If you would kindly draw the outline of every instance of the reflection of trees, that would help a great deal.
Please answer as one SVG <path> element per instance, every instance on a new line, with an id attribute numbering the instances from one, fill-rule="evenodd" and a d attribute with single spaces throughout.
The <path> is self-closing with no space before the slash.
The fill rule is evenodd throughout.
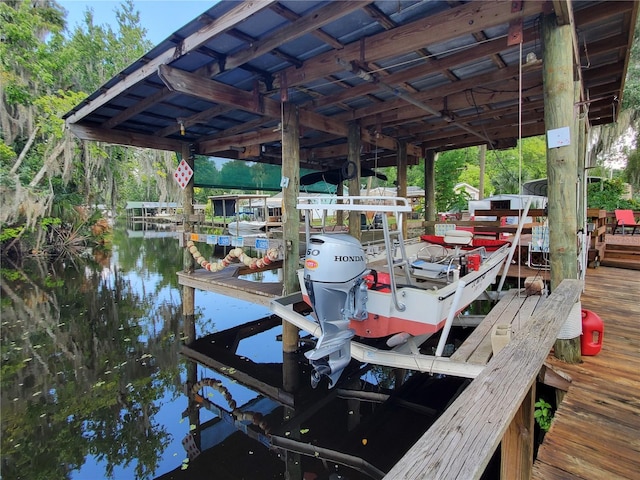
<path id="1" fill-rule="evenodd" d="M 178 288 L 176 272 L 182 268 L 182 251 L 179 247 L 176 239 L 171 237 L 146 239 L 142 238 L 127 238 L 126 229 L 122 227 L 114 230 L 114 244 L 118 244 L 118 263 L 122 272 L 135 272 L 146 280 L 152 275 L 158 275 L 158 279 L 154 277 L 155 293 L 166 287 Z"/>
<path id="2" fill-rule="evenodd" d="M 77 268 L 49 268 L 44 263 L 37 264 L 21 280 L 2 281 L 2 469 L 4 478 L 54 479 L 68 477 L 70 471 L 81 467 L 87 454 L 107 463 L 106 475 L 111 475 L 115 466 L 126 466 L 135 461 L 136 477 L 147 477 L 154 472 L 159 458 L 169 441 L 169 434 L 153 420 L 166 389 L 179 388 L 177 355 L 181 316 L 179 299 L 159 301 L 157 294 L 162 285 L 175 278 L 176 264 L 163 242 L 146 242 L 131 251 L 122 250 L 121 254 L 136 271 L 171 271 L 156 281 L 154 291 L 142 291 L 120 270 L 105 271 L 94 264 L 77 263 Z"/>

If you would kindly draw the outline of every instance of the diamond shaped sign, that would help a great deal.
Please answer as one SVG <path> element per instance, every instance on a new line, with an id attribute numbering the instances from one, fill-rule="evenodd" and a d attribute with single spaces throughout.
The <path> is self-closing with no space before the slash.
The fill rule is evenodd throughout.
<path id="1" fill-rule="evenodd" d="M 179 165 L 174 174 L 174 178 L 178 183 L 183 190 L 186 187 L 192 177 L 194 173 L 192 169 L 185 160 L 182 160 Z"/>

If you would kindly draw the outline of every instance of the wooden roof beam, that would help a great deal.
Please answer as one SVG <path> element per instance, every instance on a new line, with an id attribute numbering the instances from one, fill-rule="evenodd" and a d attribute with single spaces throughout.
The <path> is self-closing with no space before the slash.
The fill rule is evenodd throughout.
<path id="1" fill-rule="evenodd" d="M 463 80 L 427 90 L 414 95 L 415 100 L 430 103 L 434 110 L 442 110 L 444 104 L 442 99 L 445 97 L 460 95 L 471 88 L 505 82 L 505 76 L 517 79 L 519 71 L 518 66 L 508 67 L 508 68 L 474 76 Z M 395 100 L 361 108 L 338 116 L 343 120 L 370 117 L 387 111 L 395 107 L 402 108 L 404 103 L 399 100 Z M 523 74 L 528 76 L 529 74 L 541 71 L 541 62 L 536 62 L 535 65 L 525 70 Z M 448 110 L 454 110 L 449 98 L 447 104 Z"/>
<path id="2" fill-rule="evenodd" d="M 365 112 L 369 114 L 360 118 L 361 123 L 363 127 L 373 126 L 377 123 L 400 123 L 404 120 L 407 120 L 425 117 L 424 113 L 412 106 L 408 106 L 400 101 L 395 101 L 392 105 L 388 103 L 388 110 L 381 112 L 375 109 Z M 485 106 L 489 109 L 491 104 L 499 105 L 506 102 L 513 102 L 518 100 L 518 95 L 517 91 L 511 91 L 495 90 L 497 91 L 478 92 L 474 92 L 475 105 L 479 107 Z M 474 107 L 467 95 L 466 90 L 447 97 L 447 103 L 448 109 L 454 113 L 459 110 L 467 110 Z M 542 95 L 542 79 L 533 78 L 523 83 L 523 88 L 526 92 L 528 96 L 535 96 Z M 439 107 L 440 103 L 431 105 L 434 109 Z M 343 113 L 338 116 L 342 117 Z"/>
<path id="3" fill-rule="evenodd" d="M 281 139 L 281 134 L 280 130 L 264 129 L 263 130 L 235 135 L 213 140 L 203 141 L 197 143 L 196 149 L 197 153 L 204 155 L 211 155 L 218 152 L 235 148 L 241 148 L 253 145 L 257 145 L 277 141 Z"/>
<path id="4" fill-rule="evenodd" d="M 268 8 L 284 18 L 292 22 L 296 21 L 302 17 L 302 16 L 285 7 L 285 6 L 280 3 L 275 3 Z M 338 40 L 321 30 L 317 29 L 309 33 L 322 41 L 327 44 L 336 49 L 340 49 L 344 46 Z"/>
<path id="5" fill-rule="evenodd" d="M 215 21 L 199 30 L 185 39 L 181 44 L 167 50 L 138 69 L 128 75 L 123 79 L 94 99 L 88 101 L 75 111 L 66 117 L 67 124 L 75 123 L 116 97 L 138 82 L 154 74 L 159 66 L 165 63 L 170 62 L 196 49 L 211 38 L 232 28 L 239 22 L 256 13 L 266 8 L 277 0 L 263 0 L 254 2 L 239 2 L 235 7 Z"/>
<path id="6" fill-rule="evenodd" d="M 425 37 L 425 31 L 433 43 L 438 43 L 505 23 L 511 20 L 541 13 L 544 2 L 525 2 L 522 11 L 511 13 L 511 3 L 503 0 L 492 0 L 494 1 L 471 2 L 444 12 L 365 38 L 360 42 L 354 42 L 337 51 L 330 51 L 316 57 L 300 68 L 287 68 L 285 72 L 289 86 L 298 85 L 335 73 L 343 69 L 338 60 L 348 62 L 361 60 L 364 51 L 364 62 L 374 62 L 426 47 L 429 41 Z"/>
<path id="7" fill-rule="evenodd" d="M 250 42 L 249 47 L 225 59 L 225 69 L 232 69 L 276 48 L 285 40 L 299 37 L 352 11 L 360 8 L 369 1 L 359 1 L 346 4 L 339 2 L 332 3 L 293 23 L 277 31 L 275 35 L 259 42 Z M 234 25 L 240 22 L 258 11 L 271 6 L 276 0 L 262 0 L 258 2 L 242 2 L 236 8 L 214 21 L 186 39 L 178 46 L 168 50 L 129 76 L 134 82 L 125 82 L 127 86 L 151 75 L 158 66 L 165 63 L 170 63 L 177 58 L 200 46 L 214 36 L 232 29 Z M 171 93 L 167 90 L 163 89 L 157 92 L 146 101 L 123 112 L 118 117 L 110 118 L 108 128 L 112 128 L 164 98 Z M 89 110 L 84 107 L 68 117 L 67 122 L 73 122 L 93 111 L 123 91 L 115 88 L 124 83 L 120 82 L 111 89 L 114 93 L 99 102 L 95 100 L 89 103 L 94 106 Z M 206 70 L 209 76 L 213 76 L 221 72 L 220 62 L 216 61 L 201 70 Z M 240 15 L 230 15 L 237 10 L 244 12 Z M 260 4 L 259 9 L 255 6 L 248 8 L 252 4 Z"/>
<path id="8" fill-rule="evenodd" d="M 83 140 L 97 141 L 115 144 L 170 151 L 181 151 L 182 147 L 186 142 L 137 133 L 102 128 L 94 126 L 84 125 L 80 123 L 73 123 L 68 126 L 74 135 Z"/>
<path id="9" fill-rule="evenodd" d="M 175 125 L 171 125 L 155 132 L 154 135 L 161 137 L 165 137 L 180 131 L 182 125 L 185 129 L 196 124 L 208 121 L 212 118 L 228 112 L 232 110 L 231 106 L 223 105 L 218 105 L 191 116 L 184 118 L 178 118 Z"/>
<path id="10" fill-rule="evenodd" d="M 183 71 L 166 65 L 159 66 L 158 73 L 169 89 L 175 91 L 237 108 L 256 114 L 280 120 L 281 114 L 280 103 L 262 95 L 257 103 L 253 93 Z M 310 111 L 301 110 L 299 114 L 300 124 L 312 129 L 337 135 L 343 137 L 347 137 L 347 127 L 346 122 L 340 122 L 333 118 L 328 118 Z M 386 148 L 395 149 L 397 145 L 395 139 L 381 135 L 374 140 L 368 132 L 362 131 L 362 140 L 371 143 L 376 142 Z"/>
<path id="11" fill-rule="evenodd" d="M 225 63 L 225 71 L 238 67 L 251 60 L 269 52 L 277 48 L 286 41 L 290 41 L 317 30 L 323 26 L 346 15 L 351 12 L 360 9 L 373 0 L 362 0 L 354 2 L 332 2 L 321 8 L 311 12 L 307 15 L 299 18 L 291 23 L 277 30 L 274 34 L 263 40 L 251 44 L 246 48 L 233 55 L 227 57 Z M 219 67 L 215 70 L 210 72 L 210 76 L 214 76 L 221 71 Z M 270 8 L 274 2 L 269 2 Z M 295 66 L 292 68 L 299 68 Z"/>

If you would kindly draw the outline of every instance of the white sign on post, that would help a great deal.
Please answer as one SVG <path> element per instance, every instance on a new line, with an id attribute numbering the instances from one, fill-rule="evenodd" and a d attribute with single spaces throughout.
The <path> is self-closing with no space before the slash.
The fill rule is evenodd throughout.
<path id="1" fill-rule="evenodd" d="M 570 127 L 562 127 L 547 131 L 548 148 L 555 148 L 570 145 Z"/>

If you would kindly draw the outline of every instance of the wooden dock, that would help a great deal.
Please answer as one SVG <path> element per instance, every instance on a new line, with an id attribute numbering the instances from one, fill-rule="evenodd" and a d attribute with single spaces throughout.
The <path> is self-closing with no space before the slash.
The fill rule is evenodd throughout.
<path id="1" fill-rule="evenodd" d="M 640 479 L 640 272 L 607 267 L 587 271 L 585 294 L 581 296 L 582 307 L 598 314 L 604 322 L 603 348 L 597 356 L 582 356 L 582 364 L 568 365 L 549 355 L 548 361 L 554 368 L 572 376 L 572 384 L 556 412 L 552 425 L 539 450 L 534 466 L 532 480 L 607 479 Z"/>
<path id="2" fill-rule="evenodd" d="M 568 365 L 548 355 L 545 362 L 555 370 L 570 376 L 573 381 L 557 411 L 551 429 L 546 436 L 533 466 L 532 478 L 536 480 L 573 479 L 636 479 L 640 470 L 640 352 L 640 335 L 638 331 L 640 288 L 640 272 L 606 267 L 587 270 L 586 291 L 581 295 L 582 308 L 590 310 L 601 316 L 605 323 L 603 349 L 597 356 L 584 356 L 582 364 Z M 514 350 L 514 355 L 526 346 L 530 347 L 532 333 L 537 340 L 539 328 L 543 328 L 539 317 L 537 326 L 528 325 L 539 309 L 556 313 L 560 307 L 566 308 L 564 300 L 546 308 L 542 297 L 521 297 L 511 290 L 454 354 L 451 360 L 477 364 L 481 368 L 488 360 L 492 366 L 491 330 L 497 323 L 511 323 L 516 339 L 521 337 L 519 330 L 526 330 L 527 340 Z M 180 283 L 201 289 L 223 293 L 267 305 L 273 297 L 280 295 L 280 283 L 268 284 L 239 279 L 244 270 L 240 267 L 231 267 L 218 274 L 200 271 L 190 274 L 179 273 Z M 504 434 L 508 421 L 504 420 L 500 430 L 495 433 L 495 442 Z M 522 367 L 513 367 L 517 372 L 515 379 L 522 374 Z M 422 465 L 422 472 L 429 471 L 430 466 Z M 509 418 L 517 406 L 517 402 L 511 407 Z M 500 398 L 504 407 L 508 402 L 507 398 Z M 406 478 L 392 474 L 389 478 Z M 503 368 L 510 368 L 508 361 Z M 492 454 L 489 448 L 485 455 Z M 486 430 L 486 425 L 479 430 Z"/>
<path id="3" fill-rule="evenodd" d="M 282 282 L 267 282 L 246 280 L 240 276 L 255 273 L 282 267 L 282 261 L 278 261 L 271 264 L 268 268 L 258 269 L 251 269 L 242 265 L 233 265 L 218 272 L 210 272 L 201 268 L 191 273 L 186 273 L 182 271 L 177 272 L 179 284 L 201 290 L 214 292 L 265 306 L 269 306 L 271 299 L 282 295 Z"/>
<path id="4" fill-rule="evenodd" d="M 526 296 L 523 289 L 511 289 L 506 293 L 468 337 L 450 357 L 451 362 L 464 362 L 477 365 L 486 365 L 493 355 L 492 332 L 496 326 L 506 327 L 514 334 L 528 322 L 538 305 L 543 303 L 545 297 L 540 295 Z"/>

